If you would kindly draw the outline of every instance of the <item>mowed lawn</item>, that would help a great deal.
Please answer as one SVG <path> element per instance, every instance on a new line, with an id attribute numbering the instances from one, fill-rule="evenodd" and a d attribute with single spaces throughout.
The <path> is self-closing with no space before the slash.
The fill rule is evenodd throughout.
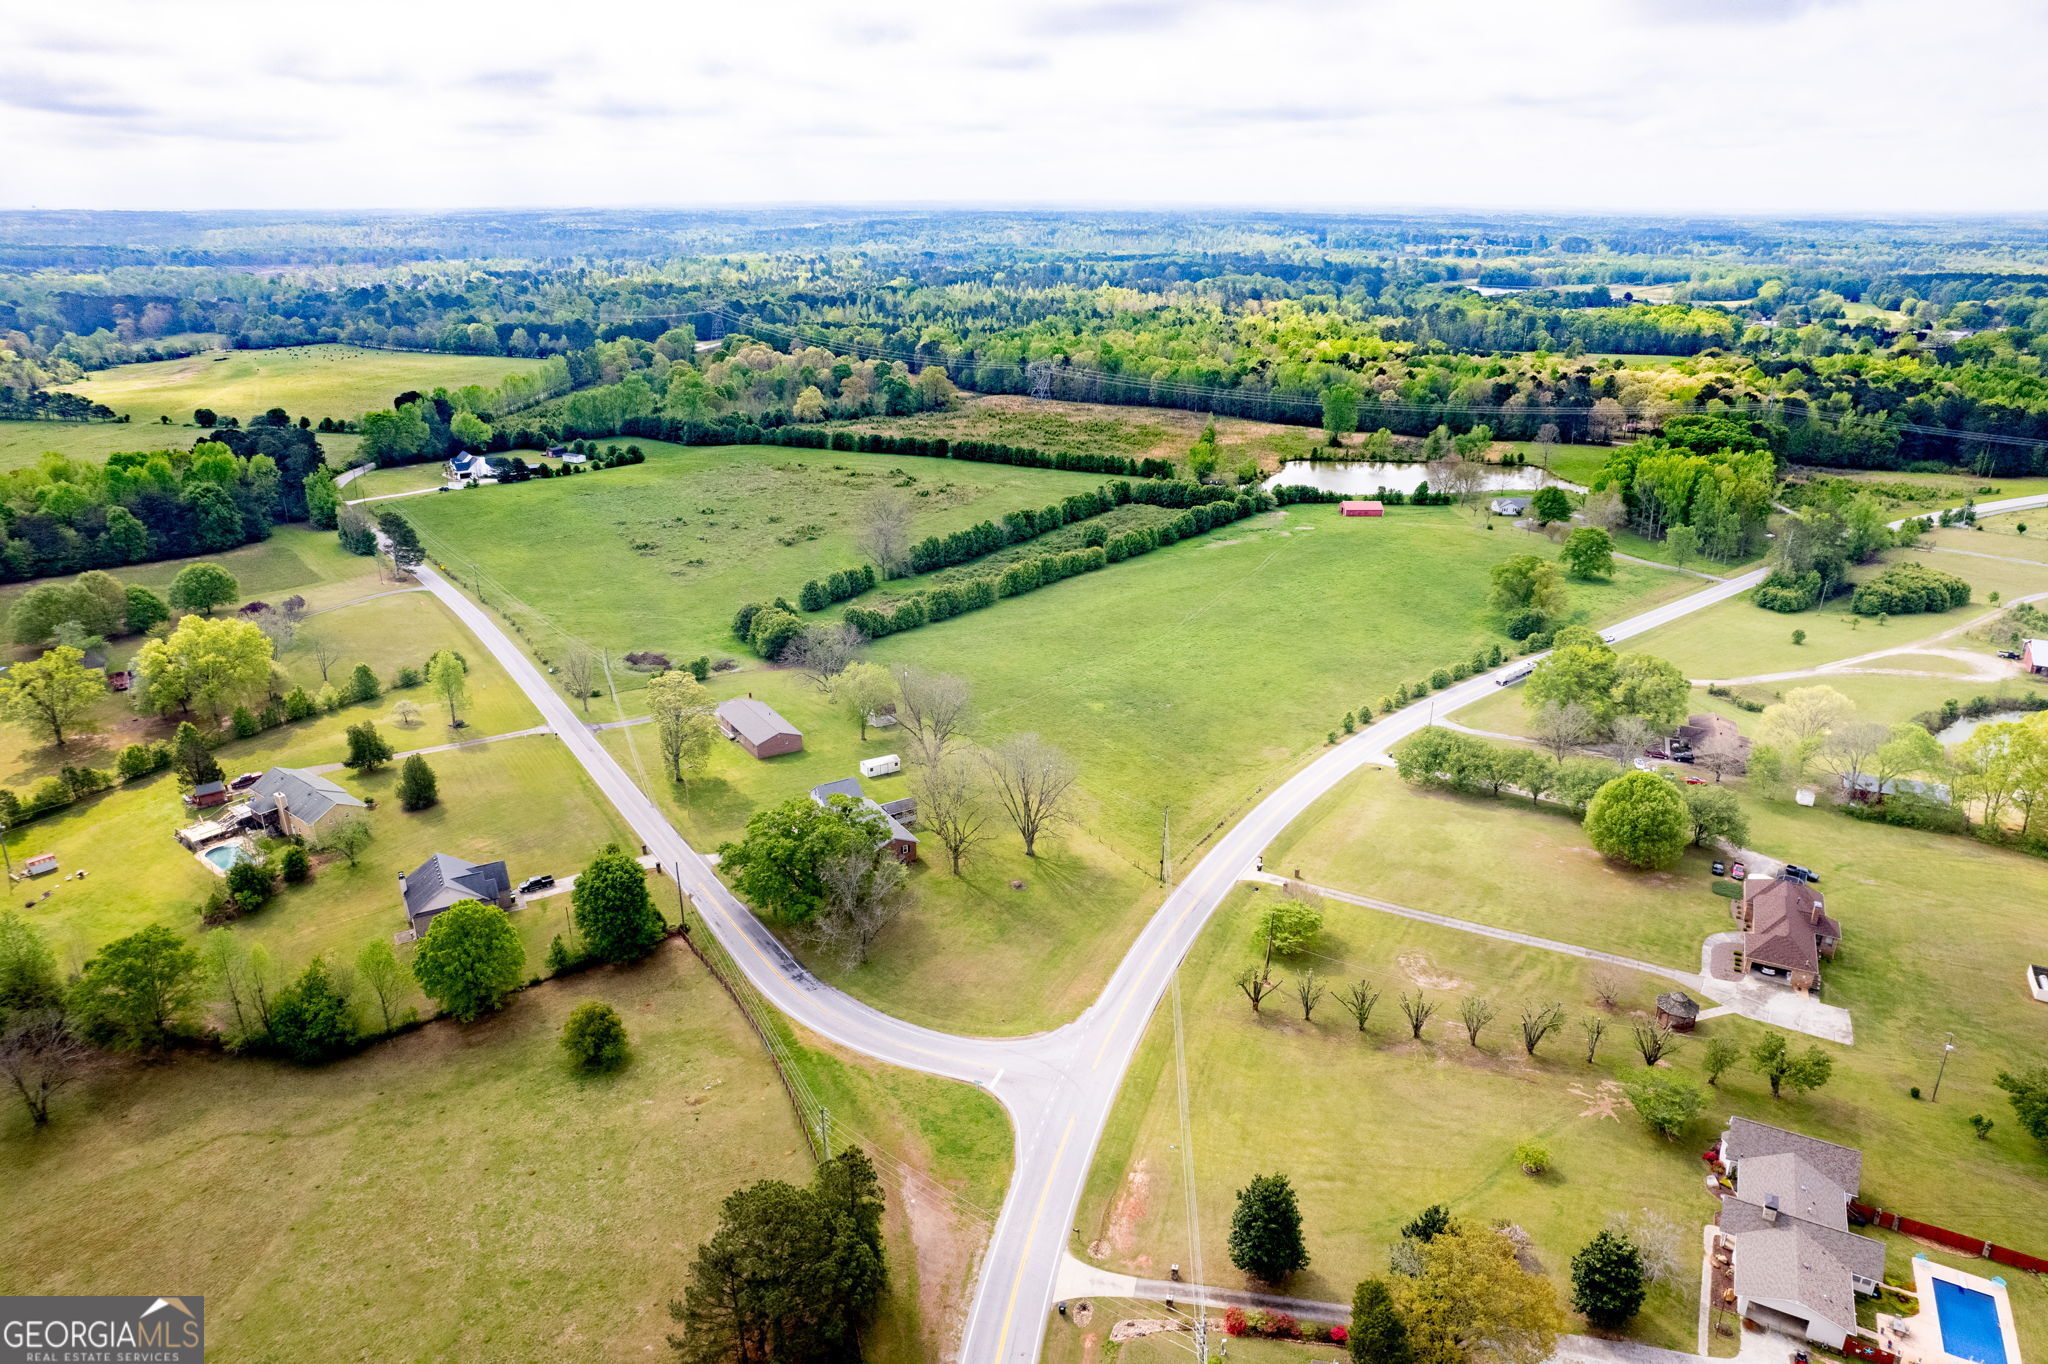
<path id="1" fill-rule="evenodd" d="M 96 372 L 65 388 L 131 417 L 134 423 L 157 424 L 164 415 L 174 424 L 189 423 L 200 406 L 246 420 L 280 406 L 294 417 L 358 420 L 366 411 L 386 409 L 400 392 L 475 384 L 494 386 L 508 374 L 537 367 L 539 361 L 519 358 L 368 350 L 348 345 L 310 345 L 275 349 L 208 352 L 176 359 L 130 364 Z"/>
<path id="2" fill-rule="evenodd" d="M 673 943 L 634 969 L 601 970 L 521 992 L 503 1012 L 466 1027 L 439 1022 L 317 1071 L 257 1060 L 199 1057 L 114 1071 L 60 1098 L 52 1128 L 31 1132 L 16 1105 L 0 1114 L 0 1275 L 16 1292 L 117 1293 L 141 1279 L 208 1297 L 209 1343 L 220 1360 L 364 1357 L 623 1360 L 666 1354 L 667 1310 L 729 1191 L 758 1179 L 808 1180 L 805 1140 L 761 1045 L 726 995 L 684 947 Z M 957 1289 L 937 1260 L 971 1265 L 980 1241 L 925 1215 L 933 1177 L 950 1192 L 995 1204 L 1007 1174 L 1008 1126 L 992 1100 L 966 1086 L 890 1070 L 796 1042 L 795 1063 L 878 1156 L 887 1184 L 891 1291 L 870 1338 L 870 1358 L 902 1364 L 935 1357 L 958 1316 Z M 633 1062 L 615 1076 L 582 1079 L 565 1068 L 556 1039 L 568 1010 L 590 998 L 613 1004 L 632 1035 Z"/>
<path id="3" fill-rule="evenodd" d="M 1255 1018 L 1231 981 L 1253 959 L 1251 907 L 1268 891 L 1237 890 L 1190 957 L 1181 980 L 1203 1241 L 1210 1278 L 1231 1283 L 1224 1245 L 1233 1193 L 1253 1172 L 1283 1170 L 1301 1191 L 1315 1265 L 1292 1292 L 1341 1300 L 1359 1274 L 1381 1271 L 1397 1227 L 1422 1204 L 1443 1198 L 1455 1213 L 1524 1226 L 1553 1274 L 1609 1214 L 1640 1208 L 1683 1224 L 1688 1273 L 1653 1295 L 1640 1335 L 1654 1343 L 1691 1348 L 1698 1224 L 1711 1216 L 1695 1157 L 1731 1111 L 1862 1148 L 1865 1198 L 1914 1217 L 2040 1254 L 2048 1214 L 2048 1148 L 2021 1131 L 1994 1080 L 1999 1070 L 2036 1063 L 2048 1039 L 2048 1017 L 2025 993 L 2020 967 L 2041 955 L 2037 906 L 2048 901 L 2048 864 L 1972 842 L 1860 823 L 1832 811 L 1745 800 L 1755 848 L 1816 867 L 1846 934 L 1840 956 L 1825 969 L 1829 1000 L 1855 1015 L 1855 1046 L 1822 1046 L 1836 1061 L 1831 1083 L 1809 1096 L 1773 1100 L 1762 1077 L 1741 1068 L 1707 1091 L 1710 1112 L 1675 1144 L 1647 1135 L 1610 1084 L 1641 1070 L 1626 1030 L 1665 983 L 1634 978 L 1596 1066 L 1587 1068 L 1576 1028 L 1550 1041 L 1533 1064 L 1523 1056 L 1516 1024 L 1523 1003 L 1562 1002 L 1574 1020 L 1597 1012 L 1584 962 L 1328 901 L 1318 954 L 1278 965 L 1284 983 L 1313 965 L 1333 988 L 1364 977 L 1386 991 L 1365 1040 L 1331 995 L 1308 1026 L 1285 989 Z M 1613 872 L 1587 853 L 1575 822 L 1516 802 L 1469 801 L 1415 793 L 1387 772 L 1358 775 L 1275 844 L 1266 865 L 1420 908 L 1679 965 L 1683 942 L 1730 924 L 1698 868 L 1645 877 Z M 1082 1208 L 1083 1235 L 1102 1262 L 1143 1273 L 1187 1258 L 1170 1015 L 1161 1011 L 1120 1102 Z M 1762 1030 L 1744 1019 L 1711 1019 L 1673 1062 L 1696 1081 L 1703 1038 L 1721 1029 L 1746 1049 Z M 1443 1004 L 1424 1045 L 1411 1042 L 1396 997 L 1420 987 Z M 1489 997 L 1501 1012 L 1475 1053 L 1456 1018 L 1461 1000 Z M 1515 1141 L 1534 1134 L 1550 1148 L 1556 1172 L 1532 1181 L 1508 1160 Z M 2031 1350 L 2048 1346 L 2048 1294 L 2014 1294 Z M 1947 1032 L 1957 1040 L 1938 1103 L 1909 1097 L 1911 1085 L 1930 1092 Z M 1998 1123 L 1988 1141 L 1976 1141 L 1965 1119 L 1980 1111 Z"/>
<path id="4" fill-rule="evenodd" d="M 1071 824 L 1041 839 L 1037 858 L 1025 858 L 1015 830 L 992 811 L 991 837 L 955 877 L 937 841 L 927 838 L 910 878 L 911 907 L 882 932 L 867 963 L 853 969 L 788 934 L 797 955 L 826 979 L 892 1014 L 934 1027 L 980 1034 L 1016 1034 L 1053 1026 L 1077 1014 L 1096 995 L 1159 893 L 1154 868 L 1142 868 L 1102 844 L 1089 820 Z M 805 733 L 804 751 L 758 761 L 732 742 L 716 741 L 706 774 L 685 787 L 665 779 L 656 737 L 648 725 L 610 730 L 602 737 L 613 753 L 701 852 L 742 836 L 749 815 L 827 782 L 857 775 L 860 759 L 905 752 L 905 738 L 893 729 L 871 730 L 863 743 L 854 719 L 793 672 L 759 668 L 713 678 L 711 690 L 718 699 L 749 694 L 765 700 Z M 863 780 L 866 793 L 883 802 L 912 793 L 911 777 L 900 774 Z"/>
<path id="5" fill-rule="evenodd" d="M 855 543 L 863 507 L 876 493 L 891 489 L 910 499 L 916 511 L 915 537 L 949 532 L 1020 509 L 1038 509 L 1105 482 L 1100 476 L 925 458 L 759 447 L 687 447 L 640 441 L 647 462 L 550 480 L 373 505 L 401 510 L 419 529 L 432 556 L 524 630 L 545 650 L 560 650 L 566 634 L 613 653 L 656 650 L 679 660 L 742 649 L 729 633 L 733 614 L 744 602 L 796 597 L 805 580 L 865 562 Z"/>

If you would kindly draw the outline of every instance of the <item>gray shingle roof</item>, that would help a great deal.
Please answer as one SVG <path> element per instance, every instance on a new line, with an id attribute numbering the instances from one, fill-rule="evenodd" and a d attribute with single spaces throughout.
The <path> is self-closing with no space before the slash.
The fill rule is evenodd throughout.
<path id="1" fill-rule="evenodd" d="M 1860 1187 L 1861 1154 L 1858 1150 L 1738 1116 L 1731 1117 L 1723 1137 L 1721 1155 L 1724 1162 L 1733 1163 L 1754 1157 L 1789 1153 L 1799 1155 L 1824 1176 L 1848 1194 L 1854 1195 Z"/>
<path id="2" fill-rule="evenodd" d="M 404 880 L 404 906 L 410 918 L 444 909 L 462 900 L 473 899 L 490 902 L 503 895 L 511 886 L 505 861 L 477 864 L 445 854 L 435 853 Z"/>
<path id="3" fill-rule="evenodd" d="M 822 784 L 811 789 L 810 796 L 819 805 L 827 805 L 833 796 L 844 796 L 862 805 L 886 824 L 890 840 L 915 844 L 919 842 L 916 836 L 887 809 L 864 794 L 857 778 L 846 778 Z"/>
<path id="4" fill-rule="evenodd" d="M 1846 1203 L 1860 1184 L 1860 1151 L 1739 1117 L 1731 1119 L 1722 1141 L 1722 1159 L 1736 1164 L 1735 1196 L 1723 1200 L 1717 1222 L 1735 1241 L 1735 1290 L 1741 1298 L 1794 1303 L 1844 1328 L 1855 1328 L 1854 1279 L 1881 1280 L 1886 1259 L 1883 1244 L 1848 1230 Z"/>
<path id="5" fill-rule="evenodd" d="M 273 767 L 264 773 L 248 790 L 248 805 L 256 813 L 269 814 L 276 808 L 278 795 L 283 794 L 289 813 L 309 824 L 316 824 L 333 809 L 344 806 L 363 808 L 364 802 L 320 775 L 300 769 Z"/>
<path id="6" fill-rule="evenodd" d="M 715 709 L 716 716 L 750 742 L 758 744 L 782 734 L 801 736 L 801 732 L 765 703 L 749 697 L 739 697 L 722 702 Z"/>

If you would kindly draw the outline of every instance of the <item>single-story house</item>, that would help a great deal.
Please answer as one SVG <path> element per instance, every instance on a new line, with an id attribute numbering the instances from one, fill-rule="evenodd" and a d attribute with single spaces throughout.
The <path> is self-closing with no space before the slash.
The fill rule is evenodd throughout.
<path id="1" fill-rule="evenodd" d="M 452 457 L 446 462 L 450 473 L 458 480 L 474 480 L 497 477 L 509 467 L 508 462 L 498 457 L 463 452 Z"/>
<path id="2" fill-rule="evenodd" d="M 568 451 L 566 447 L 561 445 L 552 445 L 545 450 L 545 456 L 552 458 L 560 458 L 566 455 Z"/>
<path id="3" fill-rule="evenodd" d="M 803 734 L 768 705 L 749 696 L 722 701 L 715 709 L 715 717 L 724 736 L 739 743 L 751 756 L 760 759 L 803 750 Z"/>
<path id="4" fill-rule="evenodd" d="M 1693 1032 L 1700 1013 L 1700 1004 L 1682 991 L 1672 991 L 1658 995 L 1655 1002 L 1657 1021 L 1661 1026 L 1672 1032 Z"/>
<path id="5" fill-rule="evenodd" d="M 508 909 L 512 903 L 511 880 L 504 860 L 479 865 L 447 854 L 435 853 L 410 874 L 400 873 L 398 878 L 403 908 L 409 926 L 416 936 L 424 936 L 434 918 L 460 901 L 474 900 Z"/>
<path id="6" fill-rule="evenodd" d="M 1763 975 L 1808 992 L 1818 989 L 1820 959 L 1834 956 L 1841 937 L 1841 926 L 1824 912 L 1823 897 L 1806 881 L 1783 876 L 1768 880 L 1755 876 L 1744 882 L 1744 896 L 1732 910 L 1743 930 L 1742 952 L 1745 971 Z"/>
<path id="7" fill-rule="evenodd" d="M 1532 503 L 1532 497 L 1500 497 L 1492 499 L 1489 505 L 1491 514 L 1499 516 L 1520 517 L 1526 514 Z"/>
<path id="8" fill-rule="evenodd" d="M 185 799 L 185 803 L 192 808 L 205 808 L 225 804 L 230 798 L 228 790 L 224 782 L 214 781 L 197 785 Z"/>
<path id="9" fill-rule="evenodd" d="M 1696 758 L 1700 752 L 1712 745 L 1722 745 L 1736 756 L 1733 771 L 1740 773 L 1746 771 L 1753 743 L 1742 735 L 1734 721 L 1711 713 L 1692 714 L 1665 740 L 1666 756 L 1676 757 L 1682 752 Z"/>
<path id="10" fill-rule="evenodd" d="M 1848 1230 L 1848 1210 L 1860 1183 L 1861 1154 L 1858 1150 L 1735 1116 L 1722 1136 L 1717 1153 L 1735 1188 L 1723 1201 L 1715 1225 L 1731 1249 L 1736 1308 L 1742 1317 L 1840 1351 L 1848 1337 L 1857 1332 L 1855 1295 L 1873 1295 L 1882 1279 L 1886 1255 L 1882 1243 Z"/>
<path id="11" fill-rule="evenodd" d="M 366 808 L 364 802 L 324 777 L 307 770 L 273 766 L 248 788 L 248 808 L 264 825 L 279 834 L 311 840 L 318 837 L 322 823 L 338 810 Z"/>
<path id="12" fill-rule="evenodd" d="M 844 797 L 861 805 L 881 819 L 886 826 L 885 843 L 888 850 L 899 862 L 909 863 L 918 859 L 918 839 L 889 807 L 878 803 L 865 795 L 857 778 L 847 778 L 815 786 L 809 793 L 812 800 L 821 806 L 829 805 L 833 797 Z M 908 804 L 911 817 L 915 817 L 915 801 L 892 801 L 891 806 L 902 807 Z"/>
<path id="13" fill-rule="evenodd" d="M 1382 503 L 1377 500 L 1345 500 L 1340 503 L 1340 514 L 1345 517 L 1381 517 L 1385 514 Z"/>
<path id="14" fill-rule="evenodd" d="M 2024 669 L 2035 674 L 2048 674 L 2048 640 L 2028 639 L 2021 650 L 2021 662 Z"/>

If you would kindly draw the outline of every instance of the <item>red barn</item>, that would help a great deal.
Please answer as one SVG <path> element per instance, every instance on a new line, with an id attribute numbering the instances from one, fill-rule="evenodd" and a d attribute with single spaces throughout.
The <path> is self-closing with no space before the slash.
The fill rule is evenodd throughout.
<path id="1" fill-rule="evenodd" d="M 1382 517 L 1384 513 L 1382 502 L 1375 500 L 1347 500 L 1340 503 L 1341 516 L 1350 517 L 1360 516 L 1367 517 Z"/>

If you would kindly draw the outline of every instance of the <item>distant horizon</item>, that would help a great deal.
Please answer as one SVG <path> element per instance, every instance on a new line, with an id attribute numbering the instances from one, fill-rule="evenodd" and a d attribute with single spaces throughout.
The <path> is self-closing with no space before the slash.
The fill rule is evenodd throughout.
<path id="1" fill-rule="evenodd" d="M 89 10 L 0 12 L 0 141 L 10 152 L 3 202 L 20 211 L 196 211 L 227 200 L 260 212 L 473 211 L 642 205 L 919 204 L 1329 206 L 1479 204 L 1483 211 L 1734 217 L 1999 217 L 2048 213 L 2048 182 L 2037 131 L 2048 123 L 2048 10 L 2021 0 L 1977 0 L 1938 20 L 1914 0 L 1561 0 L 1543 7 L 1480 0 L 1455 8 L 1294 0 L 994 0 L 967 8 L 793 0 L 773 13 L 628 4 L 577 21 L 382 0 L 281 12 L 252 0 L 206 0 L 173 10 L 139 0 L 106 0 Z"/>

